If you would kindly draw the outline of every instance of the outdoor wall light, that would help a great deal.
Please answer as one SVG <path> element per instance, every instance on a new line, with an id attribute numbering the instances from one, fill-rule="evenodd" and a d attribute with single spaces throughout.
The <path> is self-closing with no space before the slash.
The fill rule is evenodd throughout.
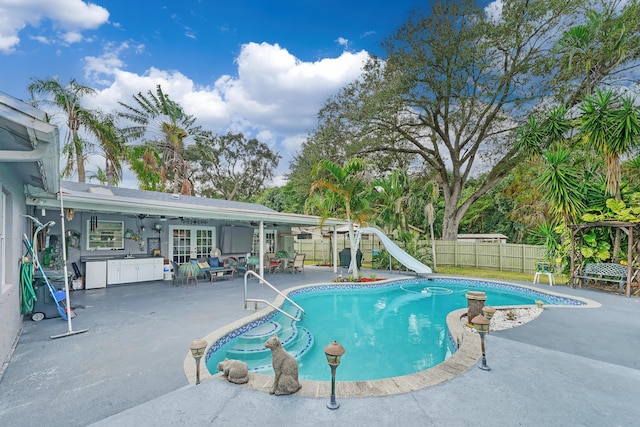
<path id="1" fill-rule="evenodd" d="M 483 315 L 479 314 L 472 319 L 472 324 L 479 334 L 481 339 L 481 346 L 482 356 L 481 363 L 477 366 L 483 370 L 489 371 L 490 369 L 486 362 L 485 345 L 485 336 L 489 330 L 490 321 L 485 317 Z"/>
<path id="2" fill-rule="evenodd" d="M 160 223 L 156 223 L 154 226 L 154 228 L 159 234 L 162 230 L 162 225 Z"/>
<path id="3" fill-rule="evenodd" d="M 191 342 L 189 349 L 190 348 L 191 353 L 195 360 L 196 366 L 196 385 L 200 383 L 200 360 L 204 354 L 206 348 L 208 344 L 207 341 L 199 338 L 198 338 Z"/>
<path id="4" fill-rule="evenodd" d="M 338 342 L 334 340 L 333 342 L 327 345 L 324 349 L 327 361 L 331 369 L 331 394 L 330 401 L 327 405 L 328 408 L 333 410 L 339 408 L 340 404 L 336 402 L 335 393 L 335 380 L 336 368 L 339 366 L 341 357 L 345 352 L 345 349 Z"/>
<path id="5" fill-rule="evenodd" d="M 491 306 L 485 306 L 482 308 L 482 312 L 485 318 L 490 321 L 494 315 L 496 311 L 496 309 Z"/>

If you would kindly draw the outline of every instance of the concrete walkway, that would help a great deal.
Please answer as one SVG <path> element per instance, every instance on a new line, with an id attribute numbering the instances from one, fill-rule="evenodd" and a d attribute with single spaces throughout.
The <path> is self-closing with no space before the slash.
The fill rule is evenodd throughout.
<path id="1" fill-rule="evenodd" d="M 71 299 L 78 315 L 73 321 L 74 330 L 89 328 L 88 333 L 52 340 L 48 337 L 67 332 L 67 323 L 57 318 L 36 323 L 26 319 L 18 345 L 0 381 L 0 425 L 23 426 L 83 426 L 87 425 L 130 426 L 217 425 L 221 426 L 266 425 L 382 425 L 459 426 L 477 425 L 566 426 L 631 426 L 640 424 L 640 407 L 636 404 L 640 389 L 640 300 L 592 290 L 543 285 L 539 288 L 591 299 L 603 304 L 599 309 L 548 308 L 533 322 L 514 329 L 492 333 L 487 339 L 488 372 L 473 368 L 447 382 L 415 392 L 383 397 L 337 398 L 342 407 L 333 412 L 326 408 L 327 399 L 272 395 L 215 379 L 196 385 L 188 384 L 182 365 L 191 341 L 251 313 L 242 308 L 242 279 L 212 283 L 202 282 L 197 286 L 174 288 L 169 281 L 73 292 Z M 280 289 L 303 284 L 330 281 L 334 275 L 327 269 L 305 267 L 305 275 L 274 274 L 266 277 Z M 272 299 L 274 294 L 253 280 L 250 290 L 253 297 Z"/>

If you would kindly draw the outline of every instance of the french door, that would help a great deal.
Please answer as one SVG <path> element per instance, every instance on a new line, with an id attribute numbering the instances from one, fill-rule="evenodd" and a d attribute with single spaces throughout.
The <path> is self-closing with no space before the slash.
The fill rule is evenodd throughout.
<path id="1" fill-rule="evenodd" d="M 170 226 L 170 235 L 172 236 L 171 245 L 171 259 L 179 264 L 188 263 L 191 259 L 204 258 L 208 257 L 212 248 L 216 247 L 215 242 L 216 242 L 215 227 L 185 226 Z"/>
<path id="2" fill-rule="evenodd" d="M 274 229 L 264 229 L 265 237 L 264 241 L 265 245 L 264 252 L 267 253 L 275 253 L 277 250 L 277 231 Z M 251 255 L 255 256 L 259 256 L 260 252 L 260 242 L 259 229 L 254 230 L 252 251 Z"/>

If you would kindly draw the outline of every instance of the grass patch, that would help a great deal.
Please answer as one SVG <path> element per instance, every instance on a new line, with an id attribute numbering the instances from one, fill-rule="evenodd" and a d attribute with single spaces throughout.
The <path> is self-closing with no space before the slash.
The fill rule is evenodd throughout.
<path id="1" fill-rule="evenodd" d="M 483 278 L 510 281 L 532 282 L 533 280 L 534 273 L 526 273 L 485 269 L 481 269 L 468 267 L 438 266 L 436 274 L 460 276 L 479 278 Z M 556 274 L 554 277 L 554 285 L 568 285 L 568 277 L 562 274 Z M 540 279 L 540 284 L 548 284 L 546 275 Z M 362 268 L 372 268 L 371 263 L 363 262 Z M 378 270 L 382 276 L 385 270 Z"/>
<path id="2" fill-rule="evenodd" d="M 481 269 L 463 267 L 441 266 L 437 270 L 438 274 L 452 275 L 495 279 L 499 280 L 532 282 L 534 273 L 527 273 L 504 271 Z M 562 275 L 554 275 L 554 284 L 567 284 L 567 279 Z M 544 285 L 546 276 L 540 280 Z"/>

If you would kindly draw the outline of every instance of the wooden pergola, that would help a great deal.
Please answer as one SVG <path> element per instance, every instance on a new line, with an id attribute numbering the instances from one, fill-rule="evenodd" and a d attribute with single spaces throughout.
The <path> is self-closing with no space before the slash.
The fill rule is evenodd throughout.
<path id="1" fill-rule="evenodd" d="M 579 249 L 576 252 L 576 240 L 584 235 L 585 231 L 593 228 L 606 227 L 620 230 L 626 234 L 628 238 L 627 257 L 628 262 L 627 269 L 627 277 L 626 296 L 630 298 L 630 292 L 632 281 L 634 277 L 633 266 L 639 255 L 637 237 L 634 237 L 640 233 L 634 233 L 634 229 L 640 226 L 640 223 L 609 221 L 602 221 L 590 223 L 568 225 L 571 232 L 571 272 L 570 283 L 572 287 L 575 287 L 575 277 L 581 275 L 582 263 L 582 254 Z"/>

